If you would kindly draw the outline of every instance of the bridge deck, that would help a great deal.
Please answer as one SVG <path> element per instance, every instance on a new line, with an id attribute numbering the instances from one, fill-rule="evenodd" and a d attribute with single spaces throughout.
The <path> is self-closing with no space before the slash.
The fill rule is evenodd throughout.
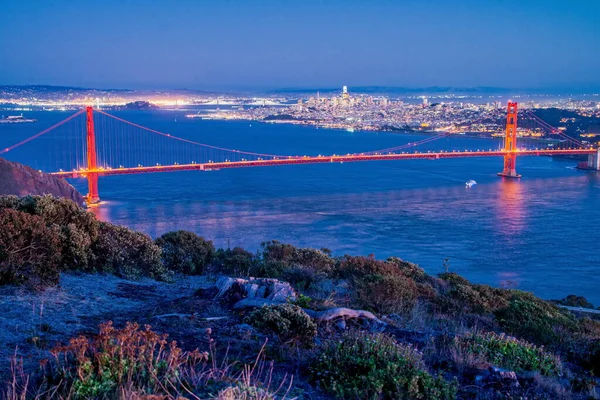
<path id="1" fill-rule="evenodd" d="M 310 164 L 335 163 L 367 161 L 383 161 L 417 159 L 443 159 L 477 157 L 501 157 L 511 153 L 503 150 L 496 151 L 465 151 L 461 152 L 451 151 L 420 153 L 384 154 L 363 154 L 320 156 L 294 157 L 247 161 L 218 162 L 183 164 L 146 166 L 123 168 L 99 168 L 92 170 L 82 169 L 75 171 L 63 171 L 50 173 L 53 175 L 67 177 L 78 177 L 93 173 L 104 176 L 112 175 L 135 174 L 157 172 L 167 172 L 193 170 L 214 170 L 232 168 Z M 519 150 L 514 153 L 518 156 L 544 156 L 567 155 L 587 155 L 596 153 L 596 149 L 573 149 L 557 150 L 553 149 L 533 150 Z"/>

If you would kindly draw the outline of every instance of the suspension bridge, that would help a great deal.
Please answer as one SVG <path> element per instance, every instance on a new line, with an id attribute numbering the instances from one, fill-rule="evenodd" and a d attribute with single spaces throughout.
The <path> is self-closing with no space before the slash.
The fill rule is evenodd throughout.
<path id="1" fill-rule="evenodd" d="M 9 147 L 0 150 L 0 155 L 25 150 L 28 143 L 41 138 L 49 139 L 44 143 L 44 157 L 36 157 L 33 167 L 63 178 L 86 178 L 88 182 L 88 193 L 86 197 L 87 204 L 94 204 L 100 201 L 98 182 L 99 176 L 199 170 L 204 171 L 237 168 L 334 163 L 423 159 L 441 159 L 479 157 L 503 157 L 503 169 L 498 175 L 509 178 L 521 178 L 516 169 L 517 156 L 587 156 L 587 162 L 580 163 L 580 167 L 600 171 L 600 149 L 585 144 L 553 127 L 527 110 L 523 110 L 524 114 L 547 134 L 555 136 L 559 145 L 540 149 L 517 145 L 517 107 L 517 102 L 508 102 L 505 133 L 502 147 L 497 150 L 415 150 L 450 135 L 450 133 L 442 133 L 414 142 L 378 150 L 342 155 L 323 155 L 313 156 L 281 155 L 238 150 L 210 145 L 159 131 L 134 123 L 97 109 L 86 107 L 58 123 Z M 61 140 L 51 140 L 51 131 L 66 130 Z M 52 149 L 53 144 L 61 149 Z"/>

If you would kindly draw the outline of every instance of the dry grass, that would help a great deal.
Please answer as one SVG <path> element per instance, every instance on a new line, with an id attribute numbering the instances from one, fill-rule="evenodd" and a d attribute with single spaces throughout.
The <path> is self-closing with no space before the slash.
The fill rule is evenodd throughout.
<path id="1" fill-rule="evenodd" d="M 51 399 L 55 398 L 73 400 L 93 398 L 142 399 L 149 400 L 192 399 L 199 400 L 207 398 L 226 400 L 257 400 L 294 399 L 288 395 L 294 382 L 293 376 L 275 374 L 274 362 L 266 362 L 264 356 L 266 341 L 252 363 L 230 362 L 226 353 L 221 359 L 217 356 L 215 348 L 211 346 L 210 353 L 197 350 L 186 352 L 179 348 L 175 342 L 167 340 L 167 335 L 156 334 L 147 326 L 142 329 L 136 324 L 127 324 L 123 330 L 116 329 L 109 322 L 101 325 L 99 335 L 92 340 L 82 336 L 71 340 L 69 345 L 53 349 L 54 359 L 44 365 L 45 374 L 41 380 L 24 372 L 22 361 L 13 355 L 11 365 L 11 380 L 0 396 L 2 400 Z"/>

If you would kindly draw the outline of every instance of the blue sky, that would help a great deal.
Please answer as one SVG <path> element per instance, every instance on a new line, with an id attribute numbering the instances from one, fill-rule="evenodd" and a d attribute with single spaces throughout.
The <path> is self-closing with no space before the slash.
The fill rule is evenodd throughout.
<path id="1" fill-rule="evenodd" d="M 87 1 L 46 0 L 0 0 L 0 84 L 47 84 L 107 87 L 148 88 L 257 88 L 380 85 L 416 87 L 434 86 L 493 86 L 513 88 L 600 88 L 600 0 L 545 1 L 531 0 L 512 1 L 498 0 L 370 0 L 288 1 L 220 0 L 119 0 Z"/>

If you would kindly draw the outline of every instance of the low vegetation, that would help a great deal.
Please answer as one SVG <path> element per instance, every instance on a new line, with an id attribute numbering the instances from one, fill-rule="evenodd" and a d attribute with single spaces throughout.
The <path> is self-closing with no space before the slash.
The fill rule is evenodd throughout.
<path id="1" fill-rule="evenodd" d="M 51 349 L 52 357 L 44 362 L 41 368 L 41 375 L 36 387 L 23 375 L 17 374 L 4 393 L 7 399 L 48 398 L 60 398 L 77 400 L 96 399 L 168 399 L 197 398 L 265 400 L 275 398 L 285 382 L 281 383 L 279 388 L 272 389 L 265 378 L 272 378 L 272 369 L 266 368 L 260 352 L 255 361 L 247 365 L 229 364 L 227 359 L 217 361 L 215 353 L 197 350 L 185 351 L 174 341 L 168 339 L 168 335 L 156 333 L 147 325 L 142 328 L 136 323 L 127 323 L 123 329 L 116 329 L 110 321 L 100 326 L 98 335 L 93 338 L 81 336 L 70 340 L 68 344 Z M 20 372 L 19 365 L 15 363 L 15 369 Z"/>
<path id="2" fill-rule="evenodd" d="M 309 347 L 313 344 L 314 339 L 317 334 L 317 326 L 310 316 L 297 305 L 291 304 L 281 304 L 261 307 L 249 314 L 246 319 L 248 323 L 262 331 L 275 335 L 281 343 L 288 344 L 301 345 Z"/>
<path id="3" fill-rule="evenodd" d="M 28 342 L 41 355 L 54 348 L 41 373 L 18 374 L 18 360 L 13 361 L 13 381 L 3 393 L 7 399 L 50 398 L 49 392 L 68 398 L 143 398 L 147 396 L 236 399 L 314 398 L 383 399 L 510 399 L 599 398 L 596 388 L 600 371 L 600 324 L 595 315 L 574 313 L 560 305 L 594 307 L 583 298 L 571 295 L 558 302 L 547 302 L 527 292 L 475 284 L 452 272 L 446 261 L 444 273 L 430 275 L 417 265 L 395 257 L 379 260 L 372 256 L 333 256 L 328 249 L 299 248 L 275 241 L 265 242 L 255 254 L 241 248 L 216 249 L 210 241 L 186 231 L 169 232 L 155 240 L 131 229 L 95 220 L 93 215 L 68 201 L 45 196 L 0 197 L 0 285 L 18 285 L 39 290 L 59 284 L 62 272 L 107 273 L 130 279 L 150 278 L 170 282 L 184 275 L 206 275 L 207 282 L 223 275 L 235 278 L 260 277 L 289 282 L 297 294 L 287 302 L 274 301 L 255 308 L 231 309 L 251 291 L 265 290 L 257 287 L 236 290 L 231 301 L 200 297 L 200 293 L 218 293 L 210 289 L 198 290 L 195 298 L 179 299 L 160 315 L 149 309 L 136 317 L 139 323 L 159 322 L 157 332 L 135 322 L 125 325 L 102 324 L 98 336 L 84 335 L 56 348 L 37 330 Z M 166 339 L 161 329 L 177 335 L 185 324 L 188 330 L 179 345 Z"/>
<path id="4" fill-rule="evenodd" d="M 542 347 L 538 347 L 528 342 L 511 337 L 504 334 L 499 334 L 492 332 L 486 333 L 471 333 L 462 337 L 456 337 L 455 342 L 458 351 L 464 356 L 473 356 L 477 359 L 493 365 L 519 372 L 530 371 L 535 371 L 547 376 L 556 376 L 560 374 L 561 370 L 561 363 L 558 357 L 547 351 Z"/>
<path id="5" fill-rule="evenodd" d="M 182 230 L 174 232 L 169 232 L 156 239 L 156 244 L 162 251 L 162 259 L 165 267 L 170 270 L 190 275 L 198 275 L 204 273 L 206 268 L 214 257 L 215 249 L 211 241 L 207 241 L 203 238 L 191 232 Z"/>
<path id="6" fill-rule="evenodd" d="M 399 344 L 396 340 L 386 335 L 358 332 L 350 332 L 342 335 L 339 340 L 329 341 L 324 345 L 321 352 L 310 366 L 310 377 L 319 387 L 341 399 L 430 399 L 435 400 L 454 399 L 456 395 L 456 384 L 448 382 L 441 377 L 435 377 L 428 372 L 420 353 L 411 346 Z"/>

